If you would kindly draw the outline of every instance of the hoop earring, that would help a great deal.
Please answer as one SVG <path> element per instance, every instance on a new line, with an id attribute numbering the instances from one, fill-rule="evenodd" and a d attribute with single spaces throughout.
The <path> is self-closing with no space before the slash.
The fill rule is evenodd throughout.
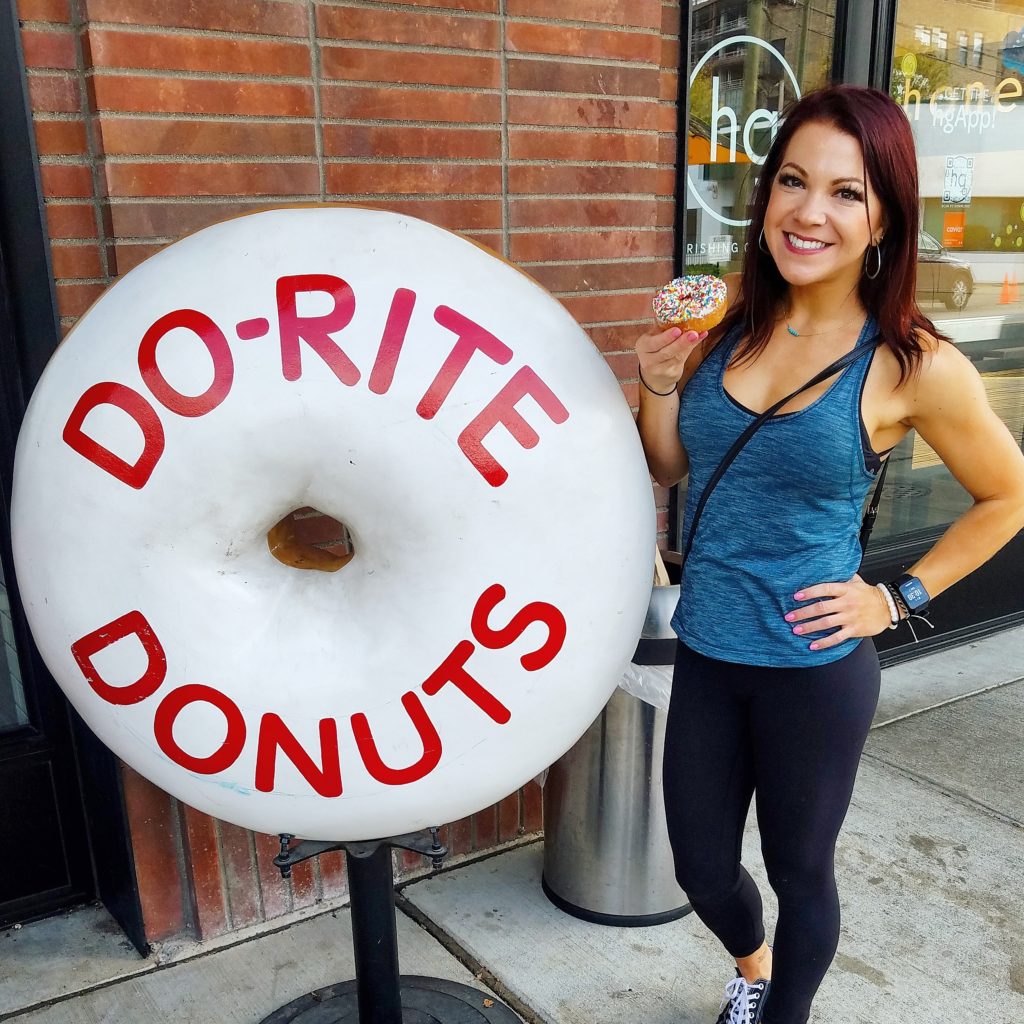
<path id="1" fill-rule="evenodd" d="M 864 274 L 868 279 L 873 280 L 879 276 L 882 264 L 882 259 L 880 245 L 876 244 L 874 246 L 870 245 L 866 249 L 864 261 Z M 874 273 L 869 273 L 867 268 L 868 266 L 868 254 L 872 247 L 875 249 L 877 258 L 877 265 Z"/>
<path id="2" fill-rule="evenodd" d="M 762 227 L 759 236 L 758 243 L 758 247 L 761 252 L 767 255 L 771 256 L 771 252 L 764 244 L 764 231 Z"/>

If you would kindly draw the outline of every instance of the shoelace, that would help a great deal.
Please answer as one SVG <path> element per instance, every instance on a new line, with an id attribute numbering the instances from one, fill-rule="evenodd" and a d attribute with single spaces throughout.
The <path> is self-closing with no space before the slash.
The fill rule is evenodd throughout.
<path id="1" fill-rule="evenodd" d="M 741 976 L 727 983 L 725 990 L 725 997 L 719 1010 L 725 1009 L 731 1003 L 729 1015 L 726 1019 L 726 1024 L 752 1024 L 759 1000 L 763 994 L 764 986 L 761 982 L 751 985 Z"/>

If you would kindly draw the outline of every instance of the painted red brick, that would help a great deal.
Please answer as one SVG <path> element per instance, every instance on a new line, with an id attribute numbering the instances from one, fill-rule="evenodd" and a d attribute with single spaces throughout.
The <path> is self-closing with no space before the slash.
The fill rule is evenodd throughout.
<path id="1" fill-rule="evenodd" d="M 661 57 L 661 41 L 658 35 L 642 33 L 630 33 L 575 27 L 568 31 L 564 26 L 523 22 L 509 22 L 506 26 L 506 46 L 511 51 L 521 53 L 546 54 L 629 61 L 657 64 Z"/>
<path id="2" fill-rule="evenodd" d="M 217 822 L 212 818 L 184 804 L 186 864 L 189 870 L 196 920 L 200 938 L 206 939 L 225 933 L 229 927 L 223 887 L 221 854 L 217 832 Z"/>
<path id="3" fill-rule="evenodd" d="M 635 288 L 648 288 L 652 294 L 672 277 L 672 264 L 669 259 L 648 262 L 568 263 L 560 265 L 550 264 L 523 264 L 523 268 L 543 285 L 553 292 L 597 292 Z"/>
<path id="4" fill-rule="evenodd" d="M 649 328 L 649 321 L 638 324 L 634 324 L 603 326 L 593 326 L 588 329 L 588 333 L 597 348 L 603 352 L 626 352 L 633 351 L 636 340 Z"/>
<path id="5" fill-rule="evenodd" d="M 546 57 L 523 57 L 511 56 L 508 60 L 508 86 L 510 90 L 583 93 L 599 96 L 616 96 L 623 95 L 649 97 L 657 95 L 659 84 L 659 73 L 656 69 L 611 63 L 595 63 L 579 64 Z"/>
<path id="6" fill-rule="evenodd" d="M 226 822 L 221 822 L 219 828 L 231 929 L 236 929 L 260 921 L 262 917 L 259 894 L 259 887 L 251 835 L 247 830 Z"/>
<path id="7" fill-rule="evenodd" d="M 501 65 L 498 57 L 382 49 L 369 49 L 352 46 L 322 46 L 321 51 L 321 72 L 324 78 L 375 83 L 388 82 L 403 84 L 441 85 L 468 88 L 501 88 Z"/>
<path id="8" fill-rule="evenodd" d="M 638 363 L 635 351 L 624 353 L 606 354 L 605 359 L 611 369 L 619 380 L 638 380 Z M 644 332 L 638 324 L 634 329 L 637 338 L 641 336 Z"/>
<path id="9" fill-rule="evenodd" d="M 458 200 L 409 198 L 405 199 L 375 199 L 367 205 L 413 216 L 449 230 L 460 232 L 477 232 L 487 229 L 500 229 L 502 221 L 502 205 L 499 199 L 474 199 Z"/>
<path id="10" fill-rule="evenodd" d="M 167 794 L 122 763 L 122 782 L 146 937 L 152 942 L 182 933 L 187 925 L 183 902 L 183 893 L 178 869 L 177 846 L 177 818 L 172 800 Z"/>
<path id="11" fill-rule="evenodd" d="M 143 69 L 269 75 L 284 77 L 308 77 L 312 74 L 308 43 L 256 40 L 91 28 L 85 39 L 87 63 L 96 68 Z"/>
<path id="12" fill-rule="evenodd" d="M 496 94 L 469 92 L 454 92 L 430 89 L 412 89 L 397 87 L 368 88 L 349 86 L 323 85 L 321 92 L 324 116 L 349 119 L 493 123 L 501 119 L 501 98 Z"/>
<path id="13" fill-rule="evenodd" d="M 383 164 L 329 164 L 327 168 L 327 190 L 333 194 L 450 194 L 494 194 L 501 192 L 501 168 L 493 166 L 430 163 L 408 164 Z"/>
<path id="14" fill-rule="evenodd" d="M 164 26 L 244 33 L 308 37 L 308 28 L 305 4 L 272 0 L 218 0 L 214 3 L 194 0 L 86 0 L 90 21 L 120 24 Z"/>
<path id="15" fill-rule="evenodd" d="M 543 227 L 554 225 L 569 227 L 585 227 L 650 226 L 656 224 L 658 217 L 658 205 L 655 199 L 618 200 L 594 198 L 581 199 L 513 199 L 510 203 L 510 226 L 515 227 Z"/>
<path id="16" fill-rule="evenodd" d="M 509 153 L 512 160 L 576 160 L 623 163 L 632 162 L 654 162 L 658 151 L 658 136 L 651 134 L 639 134 L 632 132 L 564 131 L 545 131 L 525 129 L 511 129 L 509 133 Z"/>
<path id="17" fill-rule="evenodd" d="M 545 125 L 593 128 L 618 128 L 644 130 L 659 130 L 661 117 L 659 105 L 653 102 L 607 98 L 560 98 L 544 96 L 513 96 L 508 99 L 508 123 L 518 125 Z"/>
<path id="18" fill-rule="evenodd" d="M 670 195 L 675 184 L 674 170 L 660 171 L 654 168 L 612 166 L 604 167 L 564 165 L 511 165 L 508 172 L 510 193 L 574 194 L 631 193 L 659 193 L 666 186 Z"/>
<path id="19" fill-rule="evenodd" d="M 319 192 L 319 174 L 315 164 L 173 163 L 106 163 L 107 186 L 110 196 L 128 196 L 307 195 Z"/>
<path id="20" fill-rule="evenodd" d="M 93 101 L 98 111 L 120 111 L 201 114 L 234 114 L 252 116 L 312 117 L 314 112 L 313 88 L 307 85 L 242 81 L 231 81 L 105 74 L 90 79 Z"/>
<path id="21" fill-rule="evenodd" d="M 435 8 L 445 8 L 462 11 L 486 13 L 497 13 L 499 9 L 499 0 L 400 0 L 405 6 L 427 6 Z M 390 0 L 368 0 L 368 2 L 379 3 L 390 3 Z"/>
<path id="22" fill-rule="evenodd" d="M 109 207 L 112 233 L 119 238 L 178 237 L 234 215 L 266 207 L 266 202 L 200 203 L 184 201 L 172 202 L 156 201 L 141 203 L 126 203 L 112 202 Z"/>
<path id="23" fill-rule="evenodd" d="M 77 55 L 74 37 L 70 31 L 48 31 L 24 29 L 22 33 L 22 41 L 24 57 L 26 67 L 73 69 L 77 68 Z"/>
<path id="24" fill-rule="evenodd" d="M 315 129 L 312 124 L 277 121 L 203 121 L 171 118 L 153 119 L 106 117 L 99 121 L 98 126 L 102 151 L 108 155 L 237 155 L 298 156 L 316 153 Z"/>
<path id="25" fill-rule="evenodd" d="M 561 301 L 579 323 L 584 324 L 639 320 L 650 314 L 651 295 L 647 293 L 612 293 L 603 292 L 582 296 L 565 297 Z"/>
<path id="26" fill-rule="evenodd" d="M 501 160 L 501 135 L 499 129 L 445 128 L 410 126 L 375 126 L 326 124 L 324 128 L 324 151 L 327 156 L 462 159 Z"/>
<path id="27" fill-rule="evenodd" d="M 512 17 L 556 18 L 565 20 L 598 22 L 612 28 L 621 25 L 655 29 L 660 29 L 662 24 L 661 0 L 560 0 L 556 7 L 548 0 L 507 0 L 507 14 Z"/>
<path id="28" fill-rule="evenodd" d="M 632 257 L 668 255 L 672 252 L 672 233 L 668 231 L 607 230 L 603 231 L 544 232 L 513 234 L 511 241 L 511 256 L 516 261 L 625 258 Z"/>
<path id="29" fill-rule="evenodd" d="M 407 11 L 376 10 L 347 7 L 318 5 L 317 12 L 318 33 L 320 37 L 344 40 L 410 44 L 422 47 L 432 45 L 463 49 L 498 50 L 500 37 L 498 22 L 486 19 Z"/>

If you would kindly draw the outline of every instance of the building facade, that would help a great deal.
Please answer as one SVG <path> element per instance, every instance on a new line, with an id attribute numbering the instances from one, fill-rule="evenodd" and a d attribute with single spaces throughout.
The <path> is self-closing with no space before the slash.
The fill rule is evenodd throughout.
<path id="1" fill-rule="evenodd" d="M 38 857 L 0 884 L 0 923 L 30 918 L 88 899 L 101 898 L 139 948 L 174 937 L 210 938 L 343 896 L 347 887 L 340 853 L 301 866 L 287 887 L 271 863 L 278 842 L 195 812 L 139 777 L 100 746 L 69 708 L 36 653 L 19 606 L 8 524 L 14 445 L 25 404 L 51 351 L 104 288 L 151 254 L 191 231 L 236 213 L 285 203 L 356 202 L 410 213 L 472 237 L 522 267 L 559 297 L 603 353 L 632 407 L 638 400 L 634 337 L 648 326 L 650 293 L 682 268 L 734 271 L 742 258 L 746 207 L 757 168 L 788 101 L 828 81 L 868 82 L 889 90 L 908 110 L 920 150 L 923 218 L 918 295 L 926 312 L 977 362 L 994 405 L 1019 440 L 1024 422 L 1019 284 L 1024 268 L 1024 179 L 1016 123 L 1024 78 L 1024 12 L 1018 3 L 972 0 L 936 5 L 917 0 L 620 0 L 443 0 L 381 4 L 375 0 L 17 0 L 0 2 L 0 101 L 7 129 L 0 143 L 0 357 L 3 361 L 0 460 L 3 487 L 4 665 L 0 666 L 0 821 L 10 834 L 33 834 Z M 866 568 L 880 575 L 912 562 L 970 501 L 923 443 L 911 436 L 897 451 Z M 1018 623 L 1024 612 L 1020 546 L 1015 541 L 990 565 L 944 597 L 936 635 L 915 649 L 888 635 L 889 661 Z M 457 860 L 535 836 L 542 828 L 540 788 L 534 784 L 444 831 Z M 346 546 L 344 526 L 309 509 L 290 525 L 306 544 L 334 552 Z M 680 495 L 658 489 L 659 528 L 668 548 L 678 547 Z M 420 857 L 399 856 L 399 877 L 424 870 Z"/>

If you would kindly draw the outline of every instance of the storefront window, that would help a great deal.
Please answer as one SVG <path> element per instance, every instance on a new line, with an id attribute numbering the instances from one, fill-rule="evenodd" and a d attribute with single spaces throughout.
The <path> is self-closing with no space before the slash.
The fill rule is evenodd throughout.
<path id="1" fill-rule="evenodd" d="M 3 642 L 0 646 L 0 734 L 27 724 L 29 720 L 26 708 L 25 697 L 20 675 L 20 670 L 6 586 L 0 569 L 0 627 Z"/>
<path id="2" fill-rule="evenodd" d="M 758 168 L 762 164 L 786 106 L 804 92 L 829 82 L 835 26 L 835 0 L 818 0 L 783 4 L 760 0 L 696 0 L 693 4 L 690 51 L 690 113 L 688 137 L 688 210 L 685 250 L 686 272 L 721 274 L 739 270 L 751 196 Z"/>
<path id="3" fill-rule="evenodd" d="M 1024 13 L 1019 2 L 937 5 L 931 0 L 899 0 L 890 93 L 904 107 L 914 131 L 919 161 L 922 230 L 919 237 L 917 298 L 925 314 L 974 362 L 982 377 L 991 404 L 1019 444 L 1024 440 L 1024 308 L 1020 292 L 1024 271 Z M 872 540 L 899 538 L 946 525 L 968 508 L 973 500 L 942 465 L 933 450 L 913 431 L 894 452 L 885 495 Z M 966 49 L 968 28 L 972 38 L 970 61 L 950 61 L 944 42 L 951 34 Z M 933 19 L 940 8 L 947 22 L 937 27 Z M 931 24 L 926 43 L 921 24 Z"/>

